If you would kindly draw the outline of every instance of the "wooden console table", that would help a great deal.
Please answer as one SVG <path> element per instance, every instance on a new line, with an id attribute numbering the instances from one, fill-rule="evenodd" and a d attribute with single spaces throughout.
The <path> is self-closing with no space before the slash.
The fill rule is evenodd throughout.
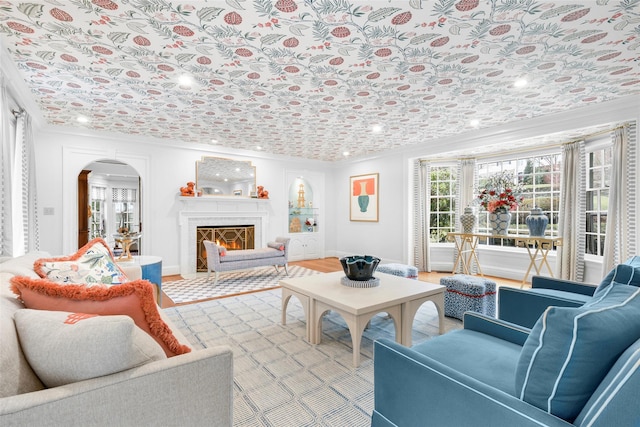
<path id="1" fill-rule="evenodd" d="M 514 235 L 499 235 L 480 233 L 449 232 L 447 235 L 448 240 L 454 242 L 457 251 L 457 255 L 454 263 L 453 272 L 454 274 L 460 265 L 464 274 L 473 274 L 472 267 L 474 263 L 480 275 L 483 275 L 477 255 L 477 246 L 480 240 L 490 238 L 511 239 L 515 241 L 516 246 L 526 248 L 530 260 L 528 268 L 522 280 L 522 284 L 526 283 L 527 279 L 533 268 L 537 274 L 540 274 L 545 266 L 550 277 L 554 277 L 553 272 L 548 262 L 547 257 L 550 250 L 562 245 L 562 237 L 557 237 Z"/>

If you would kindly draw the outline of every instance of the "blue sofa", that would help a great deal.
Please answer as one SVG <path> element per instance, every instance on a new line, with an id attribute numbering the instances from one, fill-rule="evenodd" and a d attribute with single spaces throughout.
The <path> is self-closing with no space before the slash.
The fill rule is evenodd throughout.
<path id="1" fill-rule="evenodd" d="M 452 331 L 410 348 L 385 339 L 374 342 L 374 410 L 372 416 L 372 427 L 459 426 L 640 426 L 640 408 L 636 402 L 640 394 L 640 288 L 612 283 L 582 307 L 549 307 L 531 329 L 472 312 L 464 313 L 464 329 Z"/>
<path id="2" fill-rule="evenodd" d="M 500 287 L 498 291 L 498 318 L 512 323 L 531 328 L 548 306 L 579 307 L 591 300 L 597 289 L 607 286 L 613 281 L 640 286 L 640 256 L 634 256 L 613 268 L 602 281 L 599 285 L 594 285 L 540 276 L 533 276 L 531 289 L 521 289 L 506 287 Z"/>

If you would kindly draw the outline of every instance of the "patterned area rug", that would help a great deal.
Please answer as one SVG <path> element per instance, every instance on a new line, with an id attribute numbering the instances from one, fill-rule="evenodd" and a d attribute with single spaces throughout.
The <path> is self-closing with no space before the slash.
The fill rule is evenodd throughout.
<path id="1" fill-rule="evenodd" d="M 207 281 L 207 273 L 198 273 L 196 278 L 162 283 L 162 289 L 173 302 L 178 304 L 243 294 L 261 290 L 273 289 L 279 287 L 279 281 L 287 277 L 283 268 L 279 268 L 278 274 L 273 266 L 240 271 L 220 273 L 218 283 L 215 287 L 213 274 Z M 318 272 L 298 266 L 288 266 L 289 278 L 318 274 Z"/>
<path id="2" fill-rule="evenodd" d="M 187 338 L 194 349 L 222 345 L 230 345 L 234 354 L 234 427 L 271 426 L 341 426 L 369 426 L 374 403 L 373 382 L 373 339 L 384 337 L 394 339 L 395 335 L 393 321 L 382 314 L 373 318 L 363 337 L 361 349 L 361 365 L 357 368 L 352 367 L 352 351 L 350 335 L 342 317 L 334 312 L 327 314 L 323 321 L 323 335 L 321 345 L 311 345 L 305 339 L 305 325 L 303 308 L 295 297 L 290 300 L 287 311 L 287 325 L 281 325 L 281 290 L 269 290 L 240 296 L 169 308 L 164 311 Z M 419 309 L 413 327 L 413 344 L 420 343 L 438 334 L 438 319 L 435 307 L 430 303 L 426 303 Z M 462 327 L 462 321 L 445 317 L 446 331 Z"/>

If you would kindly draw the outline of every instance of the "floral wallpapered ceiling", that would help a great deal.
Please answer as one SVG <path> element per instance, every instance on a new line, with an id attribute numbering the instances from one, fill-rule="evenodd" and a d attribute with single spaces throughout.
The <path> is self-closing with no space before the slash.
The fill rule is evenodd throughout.
<path id="1" fill-rule="evenodd" d="M 253 150 L 259 145 L 267 152 L 329 161 L 340 160 L 345 150 L 356 156 L 423 143 L 431 139 L 473 130 L 470 120 L 477 119 L 483 128 L 640 93 L 640 0 L 557 1 L 461 0 L 358 1 L 352 0 L 243 0 L 175 1 L 153 0 L 48 0 L 36 2 L 0 0 L 0 33 L 3 44 L 31 90 L 48 123 L 151 136 L 187 143 L 193 142 Z M 525 88 L 514 88 L 514 80 L 524 77 L 529 81 Z M 80 114 L 90 119 L 85 125 L 75 122 Z M 179 81 L 183 74 L 191 79 L 191 84 Z M 372 132 L 373 125 L 381 125 L 381 132 Z"/>

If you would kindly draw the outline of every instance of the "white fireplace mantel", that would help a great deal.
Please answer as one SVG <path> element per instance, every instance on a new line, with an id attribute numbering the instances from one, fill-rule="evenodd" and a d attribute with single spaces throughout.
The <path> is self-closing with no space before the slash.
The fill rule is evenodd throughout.
<path id="1" fill-rule="evenodd" d="M 257 199 L 242 197 L 225 196 L 207 197 L 185 197 L 179 196 L 181 207 L 179 214 L 180 254 L 180 274 L 184 277 L 194 276 L 196 272 L 196 262 L 197 252 L 196 243 L 198 227 L 213 226 L 253 225 L 255 229 L 255 247 L 266 247 L 266 239 L 264 231 L 268 228 L 269 214 L 268 210 L 269 204 L 269 199 Z"/>

